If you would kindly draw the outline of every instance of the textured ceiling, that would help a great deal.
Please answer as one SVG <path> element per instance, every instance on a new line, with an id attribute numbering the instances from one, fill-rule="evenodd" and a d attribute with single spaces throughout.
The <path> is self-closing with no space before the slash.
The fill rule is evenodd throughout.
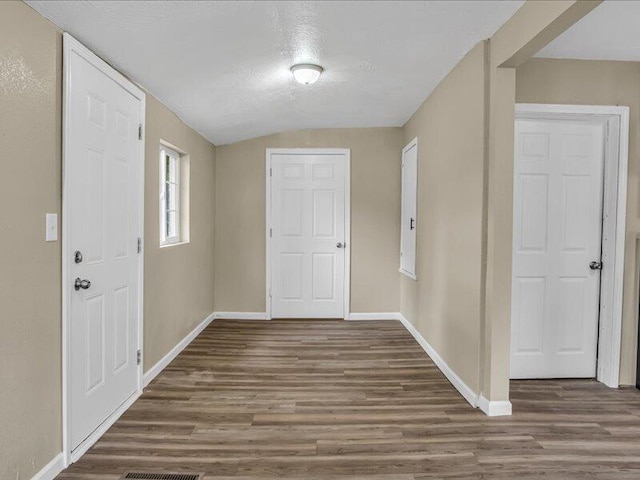
<path id="1" fill-rule="evenodd" d="M 522 1 L 456 1 L 450 2 L 356 1 L 306 2 L 282 1 L 230 2 L 196 1 L 55 1 L 27 1 L 34 8 L 156 96 L 196 130 L 217 145 L 282 131 L 307 128 L 401 126 L 457 62 L 478 42 L 491 36 L 521 5 Z M 326 69 L 320 81 L 312 86 L 297 85 L 288 70 L 295 63 L 318 63 Z"/>
<path id="2" fill-rule="evenodd" d="M 608 60 L 640 61 L 640 1 L 616 1 L 610 0 L 604 2 L 538 53 L 537 57 Z"/>

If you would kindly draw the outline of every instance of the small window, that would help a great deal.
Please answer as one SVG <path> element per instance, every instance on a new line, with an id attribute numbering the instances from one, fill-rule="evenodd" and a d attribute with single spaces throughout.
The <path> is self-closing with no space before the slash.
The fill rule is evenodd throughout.
<path id="1" fill-rule="evenodd" d="M 174 150 L 162 145 L 160 151 L 160 245 L 169 245 L 181 242 L 181 185 L 180 181 L 181 165 L 181 155 Z"/>

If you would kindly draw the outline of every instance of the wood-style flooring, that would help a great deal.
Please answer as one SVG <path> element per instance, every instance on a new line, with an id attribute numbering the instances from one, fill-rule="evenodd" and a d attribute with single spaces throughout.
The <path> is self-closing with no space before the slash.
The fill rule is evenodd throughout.
<path id="1" fill-rule="evenodd" d="M 416 480 L 422 479 L 527 480 L 605 480 L 640 480 L 640 392 L 631 388 L 612 390 L 592 380 L 544 381 L 513 381 L 510 387 L 514 413 L 511 417 L 490 418 L 467 404 L 398 321 L 353 322 L 320 320 L 238 321 L 216 320 L 147 387 L 143 395 L 85 455 L 57 478 L 63 479 L 116 480 L 127 470 L 205 472 L 207 480 L 237 479 Z"/>

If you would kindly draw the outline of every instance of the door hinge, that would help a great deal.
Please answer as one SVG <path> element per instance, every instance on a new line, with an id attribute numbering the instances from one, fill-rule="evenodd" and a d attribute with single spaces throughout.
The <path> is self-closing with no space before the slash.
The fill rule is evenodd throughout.
<path id="1" fill-rule="evenodd" d="M 143 127 L 142 123 L 139 124 L 138 133 L 138 139 L 141 140 L 142 140 L 143 131 Z"/>
<path id="2" fill-rule="evenodd" d="M 270 168 L 270 177 L 272 177 L 272 168 Z"/>
<path id="3" fill-rule="evenodd" d="M 138 254 L 141 253 L 142 249 L 142 244 L 141 237 L 138 237 L 137 242 L 137 252 Z"/>
<path id="4" fill-rule="evenodd" d="M 272 237 L 272 230 L 270 227 L 270 237 Z"/>
<path id="5" fill-rule="evenodd" d="M 140 365 L 141 363 L 141 359 L 142 359 L 141 355 L 141 351 L 139 348 L 137 351 L 137 365 Z"/>

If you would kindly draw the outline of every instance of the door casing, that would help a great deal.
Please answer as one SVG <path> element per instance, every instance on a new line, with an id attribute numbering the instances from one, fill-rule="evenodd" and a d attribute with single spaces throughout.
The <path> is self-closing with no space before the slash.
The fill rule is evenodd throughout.
<path id="1" fill-rule="evenodd" d="M 138 366 L 137 393 L 121 406 L 83 442 L 73 452 L 70 433 L 71 405 L 69 400 L 71 375 L 70 370 L 70 324 L 72 284 L 69 267 L 71 261 L 70 228 L 70 203 L 69 191 L 66 187 L 70 181 L 70 172 L 66 163 L 70 150 L 69 137 L 66 133 L 70 127 L 69 120 L 70 105 L 67 93 L 70 87 L 71 77 L 69 58 L 71 54 L 77 54 L 118 84 L 139 101 L 142 141 L 138 141 L 138 151 L 136 155 L 140 169 L 139 204 L 140 217 L 138 223 L 141 241 L 144 246 L 144 132 L 146 105 L 146 97 L 143 91 L 97 56 L 65 31 L 63 35 L 63 129 L 62 176 L 63 180 L 62 191 L 62 293 L 62 428 L 63 454 L 65 467 L 78 460 L 139 396 L 142 392 L 143 384 L 143 357 Z M 138 256 L 138 344 L 137 348 L 143 356 L 143 336 L 144 247 Z"/>
<path id="2" fill-rule="evenodd" d="M 267 148 L 266 153 L 265 171 L 266 183 L 266 227 L 265 231 L 266 247 L 266 319 L 270 320 L 272 316 L 271 287 L 272 283 L 271 260 L 271 230 L 272 226 L 271 217 L 271 175 L 272 163 L 271 158 L 273 154 L 288 155 L 339 155 L 344 156 L 346 162 L 345 175 L 345 242 L 347 246 L 345 250 L 344 279 L 344 302 L 343 313 L 345 321 L 349 319 L 350 311 L 350 263 L 352 246 L 351 242 L 350 219 L 351 215 L 350 176 L 351 172 L 350 149 L 336 148 Z"/>
<path id="3" fill-rule="evenodd" d="M 614 265 L 607 275 L 603 269 L 600 285 L 600 309 L 598 335 L 597 380 L 612 388 L 619 387 L 619 377 L 621 346 L 623 284 L 628 164 L 629 129 L 629 107 L 619 106 L 564 105 L 546 104 L 516 104 L 515 113 L 516 119 L 546 119 L 550 120 L 569 119 L 600 119 L 605 123 L 604 187 L 603 218 L 607 216 L 614 221 L 604 223 L 602 233 L 602 258 L 606 265 Z M 617 122 L 618 132 L 613 128 Z"/>

